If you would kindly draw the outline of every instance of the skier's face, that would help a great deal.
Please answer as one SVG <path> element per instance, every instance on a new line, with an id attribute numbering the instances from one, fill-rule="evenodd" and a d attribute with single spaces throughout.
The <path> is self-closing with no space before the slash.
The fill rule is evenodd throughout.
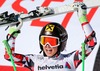
<path id="1" fill-rule="evenodd" d="M 57 51 L 58 49 L 59 44 L 60 46 L 59 39 L 58 37 L 50 36 L 41 36 L 41 38 L 40 42 L 43 47 L 43 50 L 48 57 L 50 57 L 54 55 Z"/>
<path id="2" fill-rule="evenodd" d="M 58 47 L 51 47 L 50 44 L 45 44 L 47 45 L 43 46 L 43 50 L 48 57 L 51 57 L 56 54 L 56 53 L 58 49 Z"/>

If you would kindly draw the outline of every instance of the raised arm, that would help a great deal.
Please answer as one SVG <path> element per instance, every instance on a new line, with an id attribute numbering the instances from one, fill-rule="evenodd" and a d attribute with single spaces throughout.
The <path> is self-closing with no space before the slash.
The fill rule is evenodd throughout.
<path id="1" fill-rule="evenodd" d="M 12 57 L 13 55 L 14 62 L 15 64 L 20 66 L 29 68 L 31 71 L 32 69 L 34 65 L 34 64 L 31 59 L 27 56 L 21 54 L 15 53 L 15 41 L 17 37 L 20 32 L 20 30 L 23 24 L 23 20 L 22 22 L 21 18 L 18 18 L 19 23 L 16 23 L 16 25 L 10 25 L 8 35 L 7 33 L 6 40 L 3 40 L 7 43 L 4 43 L 5 47 L 8 47 L 11 51 Z M 10 57 L 7 51 L 7 49 L 5 49 L 5 51 L 4 58 L 9 61 L 11 61 Z"/>
<path id="2" fill-rule="evenodd" d="M 79 3 L 81 2 L 77 3 L 74 3 L 73 6 L 75 10 L 76 8 L 78 16 L 80 22 L 85 35 L 85 42 L 84 40 L 85 46 L 85 55 L 86 57 L 91 53 L 95 46 L 97 42 L 96 41 L 95 31 L 94 31 L 88 21 L 86 16 L 87 12 L 87 8 L 85 4 L 83 3 Z M 74 62 L 75 68 L 77 68 L 79 64 L 80 64 L 82 60 L 81 61 L 82 57 L 82 50 L 77 50 L 74 56 Z"/>

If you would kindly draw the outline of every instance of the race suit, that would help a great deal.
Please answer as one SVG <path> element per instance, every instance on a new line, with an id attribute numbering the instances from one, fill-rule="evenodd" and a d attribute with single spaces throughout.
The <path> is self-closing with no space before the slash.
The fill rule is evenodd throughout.
<path id="1" fill-rule="evenodd" d="M 40 55 L 36 55 L 30 54 L 32 55 L 26 55 L 18 54 L 14 52 L 15 48 L 15 44 L 16 36 L 15 38 L 14 36 L 10 38 L 9 43 L 9 44 L 11 47 L 12 54 L 14 58 L 15 63 L 20 66 L 29 68 L 31 71 L 53 71 L 51 70 L 58 71 L 75 71 L 75 70 L 81 62 L 81 58 L 82 54 L 81 55 L 82 51 L 80 50 L 76 50 L 69 54 L 64 55 L 62 54 L 61 54 L 57 57 L 51 57 L 53 58 L 45 57 Z M 96 43 L 96 40 L 95 33 L 88 22 L 86 22 L 82 24 L 82 27 L 84 31 L 86 37 L 85 41 L 86 45 L 85 44 L 86 48 L 85 46 L 86 57 L 90 54 L 92 50 L 93 50 Z M 10 61 L 9 55 L 8 55 L 6 51 L 4 56 L 5 58 L 6 59 Z M 7 35 L 10 36 L 10 34 Z"/>
<path id="2" fill-rule="evenodd" d="M 76 69 L 82 61 L 82 50 L 80 49 L 81 50 L 76 50 L 68 54 L 59 54 L 59 56 L 49 57 L 44 57 L 43 55 L 39 55 L 31 54 L 26 55 L 15 53 L 15 42 L 16 38 L 18 35 L 18 33 L 16 33 L 10 37 L 12 32 L 11 30 L 10 33 L 6 36 L 11 38 L 9 39 L 8 43 L 10 46 L 10 50 L 11 48 L 13 58 L 16 65 L 29 68 L 30 70 L 31 71 L 75 71 Z M 96 41 L 95 32 L 90 25 L 88 21 L 84 20 L 86 21 L 81 21 L 81 20 L 80 18 L 81 25 L 85 35 L 85 42 L 84 40 L 85 44 L 85 55 L 86 57 L 91 53 L 95 46 L 97 42 Z M 7 55 L 7 51 L 5 51 L 5 53 L 4 58 L 9 61 L 10 61 L 10 58 L 8 54 Z M 11 29 L 17 30 L 15 29 L 11 27 Z"/>

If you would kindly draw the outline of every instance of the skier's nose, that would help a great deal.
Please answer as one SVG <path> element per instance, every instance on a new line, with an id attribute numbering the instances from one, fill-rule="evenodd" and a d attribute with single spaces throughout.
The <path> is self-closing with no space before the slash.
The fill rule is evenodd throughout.
<path id="1" fill-rule="evenodd" d="M 49 44 L 47 44 L 46 43 L 45 48 L 51 48 Z"/>

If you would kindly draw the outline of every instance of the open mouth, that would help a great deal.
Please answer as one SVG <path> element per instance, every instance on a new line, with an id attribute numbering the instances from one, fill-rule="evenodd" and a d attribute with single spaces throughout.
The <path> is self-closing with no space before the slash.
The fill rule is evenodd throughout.
<path id="1" fill-rule="evenodd" d="M 46 51 L 48 54 L 52 53 L 52 50 L 51 49 L 49 50 L 46 49 Z"/>

